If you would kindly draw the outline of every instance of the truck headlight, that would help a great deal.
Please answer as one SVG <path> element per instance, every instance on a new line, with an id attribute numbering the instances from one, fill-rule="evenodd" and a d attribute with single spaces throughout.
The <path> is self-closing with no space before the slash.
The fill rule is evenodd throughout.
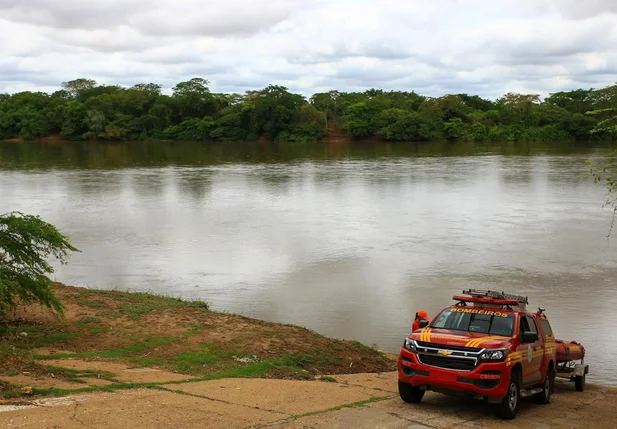
<path id="1" fill-rule="evenodd" d="M 415 341 L 409 338 L 404 339 L 403 348 L 407 350 L 412 352 L 416 352 L 417 345 Z"/>
<path id="2" fill-rule="evenodd" d="M 494 362 L 502 361 L 506 358 L 508 351 L 508 349 L 495 349 L 493 350 L 487 350 L 480 355 L 480 360 L 485 361 L 496 361 Z"/>

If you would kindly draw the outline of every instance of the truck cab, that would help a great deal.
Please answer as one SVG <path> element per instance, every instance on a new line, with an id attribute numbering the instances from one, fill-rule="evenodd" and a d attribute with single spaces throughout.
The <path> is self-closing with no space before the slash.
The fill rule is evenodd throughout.
<path id="1" fill-rule="evenodd" d="M 504 419 L 514 419 L 521 398 L 531 396 L 539 403 L 549 404 L 554 385 L 556 357 L 555 339 L 543 309 L 533 312 L 527 310 L 528 301 L 526 297 L 491 291 L 471 289 L 453 297 L 456 303 L 443 309 L 432 321 L 421 324 L 421 328 L 414 332 L 405 339 L 399 355 L 398 364 L 399 392 L 402 399 L 410 403 L 419 403 L 427 390 L 453 395 L 462 395 L 484 400 L 497 405 L 497 414 Z"/>

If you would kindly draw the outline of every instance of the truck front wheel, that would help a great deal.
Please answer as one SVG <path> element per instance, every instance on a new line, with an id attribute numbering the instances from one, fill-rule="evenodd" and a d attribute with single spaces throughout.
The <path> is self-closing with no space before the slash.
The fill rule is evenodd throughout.
<path id="1" fill-rule="evenodd" d="M 515 419 L 520 399 L 520 379 L 517 372 L 513 372 L 510 381 L 506 395 L 502 401 L 498 406 L 496 416 L 506 420 Z"/>
<path id="2" fill-rule="evenodd" d="M 539 393 L 534 396 L 534 402 L 541 404 L 550 404 L 551 400 L 551 396 L 554 389 L 554 385 L 556 374 L 552 367 L 550 367 L 547 373 L 543 386 L 543 390 Z"/>
<path id="3" fill-rule="evenodd" d="M 425 393 L 425 390 L 423 390 L 418 387 L 413 386 L 408 383 L 403 382 L 399 381 L 398 384 L 399 394 L 402 400 L 408 403 L 420 403 Z"/>

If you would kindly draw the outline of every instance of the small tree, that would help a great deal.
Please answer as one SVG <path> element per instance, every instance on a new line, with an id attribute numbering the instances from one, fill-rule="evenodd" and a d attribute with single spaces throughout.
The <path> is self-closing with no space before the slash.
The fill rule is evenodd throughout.
<path id="1" fill-rule="evenodd" d="M 617 219 L 617 153 L 613 153 L 611 159 L 602 165 L 595 164 L 588 160 L 587 163 L 590 167 L 590 173 L 594 179 L 594 183 L 600 183 L 605 185 L 607 190 L 606 199 L 604 206 L 609 208 L 613 211 L 613 216 L 607 237 L 610 237 Z"/>
<path id="2" fill-rule="evenodd" d="M 21 303 L 25 304 L 36 303 L 46 307 L 54 314 L 63 315 L 63 306 L 54 293 L 52 280 L 47 276 L 55 272 L 47 260 L 51 255 L 64 264 L 70 251 L 79 251 L 55 227 L 45 222 L 39 216 L 25 215 L 19 212 L 0 215 L 0 318 L 4 317 L 8 311 L 14 310 Z"/>
<path id="3" fill-rule="evenodd" d="M 613 153 L 610 159 L 602 165 L 597 165 L 588 160 L 587 162 L 590 167 L 590 174 L 594 177 L 594 182 L 604 184 L 607 190 L 607 195 L 604 207 L 609 207 L 613 212 L 613 216 L 608 235 L 610 238 L 617 216 L 617 153 Z M 606 108 L 598 110 L 587 112 L 588 115 L 594 115 L 599 116 L 602 118 L 590 134 L 602 134 L 610 137 L 613 142 L 617 141 L 617 108 Z"/>

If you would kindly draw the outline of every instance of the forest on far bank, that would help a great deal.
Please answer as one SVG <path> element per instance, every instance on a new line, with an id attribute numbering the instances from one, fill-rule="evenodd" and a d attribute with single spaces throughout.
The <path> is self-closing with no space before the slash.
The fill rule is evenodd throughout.
<path id="1" fill-rule="evenodd" d="M 379 139 L 390 141 L 550 141 L 598 138 L 615 138 L 616 134 L 603 130 L 602 123 L 613 123 L 617 110 L 617 85 L 596 89 L 580 89 L 554 93 L 543 100 L 536 94 L 509 93 L 494 101 L 467 94 L 452 94 L 439 97 L 425 97 L 415 92 L 372 90 L 361 92 L 345 92 L 333 91 L 315 94 L 309 98 L 291 92 L 283 86 L 273 85 L 243 94 L 211 93 L 206 79 L 196 78 L 176 84 L 171 95 L 162 94 L 162 86 L 152 83 L 141 83 L 129 88 L 112 85 L 99 85 L 93 80 L 84 78 L 62 83 L 62 89 L 51 94 L 40 92 L 23 92 L 12 94 L 0 94 L 0 139 L 21 138 L 28 140 L 54 135 L 73 140 L 148 140 L 243 141 L 264 138 L 275 141 L 312 141 L 324 138 Z"/>

